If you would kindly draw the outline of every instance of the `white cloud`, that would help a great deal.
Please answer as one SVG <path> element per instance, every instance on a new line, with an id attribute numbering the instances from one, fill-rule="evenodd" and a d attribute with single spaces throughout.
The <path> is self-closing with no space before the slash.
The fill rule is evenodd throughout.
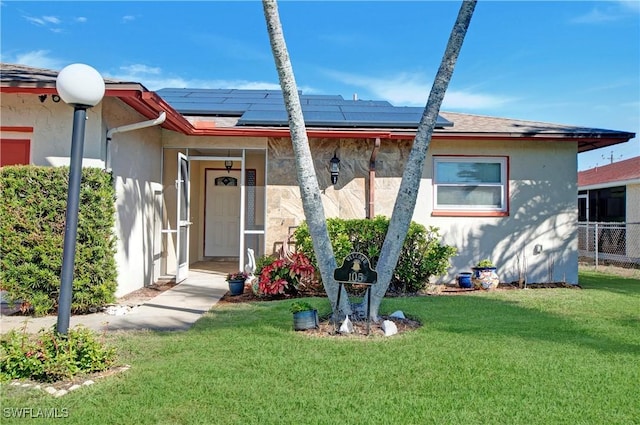
<path id="1" fill-rule="evenodd" d="M 426 81 L 421 74 L 402 73 L 383 77 L 372 77 L 345 73 L 334 71 L 325 71 L 329 76 L 345 84 L 363 88 L 375 98 L 387 100 L 397 106 L 426 106 L 432 83 Z M 505 105 L 513 100 L 502 96 L 463 90 L 457 90 L 449 89 L 445 96 L 442 107 L 449 109 L 466 109 L 479 110 L 496 108 Z"/>
<path id="2" fill-rule="evenodd" d="M 636 0 L 618 0 L 618 3 L 624 8 L 633 12 L 640 13 L 640 1 Z"/>
<path id="3" fill-rule="evenodd" d="M 61 24 L 61 20 L 58 18 L 54 16 L 43 16 L 42 19 L 45 22 L 57 25 Z"/>
<path id="4" fill-rule="evenodd" d="M 54 16 L 44 16 L 40 17 L 26 16 L 22 17 L 34 25 L 49 28 L 49 30 L 55 33 L 60 33 L 64 31 L 59 27 L 62 23 L 60 19 Z"/>
<path id="5" fill-rule="evenodd" d="M 31 23 L 39 26 L 43 26 L 47 24 L 46 23 L 43 19 L 35 17 L 25 16 L 24 17 L 27 21 Z"/>
<path id="6" fill-rule="evenodd" d="M 584 24 L 595 24 L 607 22 L 617 21 L 631 16 L 632 18 L 637 19 L 637 16 L 640 12 L 640 1 L 636 0 L 618 0 L 614 1 L 601 2 L 598 7 L 594 7 L 588 12 L 582 15 L 577 16 L 570 20 L 571 23 Z"/>
<path id="7" fill-rule="evenodd" d="M 156 75 L 161 73 L 161 68 L 157 67 L 151 67 L 146 65 L 140 64 L 135 64 L 131 65 L 125 66 L 120 67 L 120 69 L 131 75 L 152 74 Z"/>
<path id="8" fill-rule="evenodd" d="M 85 17 L 77 17 L 76 16 L 75 21 L 81 23 L 85 23 L 89 20 Z"/>
<path id="9" fill-rule="evenodd" d="M 448 90 L 443 101 L 442 107 L 446 109 L 480 110 L 493 109 L 501 107 L 513 101 L 513 99 L 505 97 L 480 93 L 474 93 L 466 91 Z"/>
<path id="10" fill-rule="evenodd" d="M 136 18 L 135 16 L 131 15 L 126 15 L 122 17 L 122 21 L 123 23 L 127 23 L 135 20 Z"/>
<path id="11" fill-rule="evenodd" d="M 573 23 L 586 24 L 607 22 L 614 21 L 620 19 L 620 15 L 610 12 L 605 12 L 597 8 L 593 8 L 590 12 L 576 17 L 570 20 Z"/>
<path id="12" fill-rule="evenodd" d="M 235 80 L 210 80 L 188 79 L 177 76 L 165 76 L 161 68 L 149 66 L 142 64 L 135 64 L 126 66 L 120 67 L 120 72 L 103 74 L 105 77 L 119 80 L 142 83 L 147 89 L 154 91 L 164 88 L 223 88 L 280 90 L 280 84 L 261 81 Z"/>
<path id="13" fill-rule="evenodd" d="M 40 68 L 51 69 L 61 69 L 66 64 L 62 59 L 50 57 L 48 50 L 37 50 L 6 57 L 3 54 L 2 61 L 5 62 L 19 64 Z"/>

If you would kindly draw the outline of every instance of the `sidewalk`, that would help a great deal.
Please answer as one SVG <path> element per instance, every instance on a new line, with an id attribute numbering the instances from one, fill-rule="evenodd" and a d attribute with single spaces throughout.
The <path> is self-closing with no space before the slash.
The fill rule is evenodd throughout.
<path id="1" fill-rule="evenodd" d="M 140 330 L 144 329 L 162 331 L 187 330 L 205 313 L 213 307 L 228 290 L 228 286 L 225 280 L 225 272 L 201 269 L 192 269 L 189 273 L 189 277 L 183 282 L 136 307 L 126 314 L 121 316 L 110 315 L 102 312 L 93 314 L 72 316 L 70 320 L 70 327 L 81 325 L 97 331 L 134 330 Z M 5 333 L 13 329 L 23 329 L 26 323 L 27 332 L 36 332 L 41 329 L 55 326 L 57 322 L 57 316 L 49 316 L 36 318 L 21 316 L 1 316 L 0 333 Z"/>

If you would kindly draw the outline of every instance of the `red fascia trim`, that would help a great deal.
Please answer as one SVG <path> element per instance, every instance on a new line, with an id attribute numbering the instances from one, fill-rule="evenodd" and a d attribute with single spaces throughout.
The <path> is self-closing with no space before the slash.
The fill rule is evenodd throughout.
<path id="1" fill-rule="evenodd" d="M 272 128 L 221 128 L 194 128 L 188 135 L 203 136 L 237 136 L 260 137 L 290 137 L 290 130 L 287 128 L 278 129 Z M 311 130 L 307 129 L 307 136 L 311 138 L 377 138 L 386 139 L 394 138 L 392 134 L 388 133 L 372 132 L 336 131 L 328 130 Z"/>
<path id="2" fill-rule="evenodd" d="M 0 126 L 0 131 L 14 132 L 25 133 L 32 133 L 33 131 L 33 127 L 23 126 Z"/>

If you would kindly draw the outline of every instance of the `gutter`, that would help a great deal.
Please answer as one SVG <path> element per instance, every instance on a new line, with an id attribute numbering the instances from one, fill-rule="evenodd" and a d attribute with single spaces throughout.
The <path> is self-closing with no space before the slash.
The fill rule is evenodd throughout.
<path id="1" fill-rule="evenodd" d="M 369 219 L 374 218 L 374 207 L 375 187 L 376 165 L 376 160 L 377 154 L 379 150 L 381 142 L 379 137 L 374 140 L 374 147 L 370 158 L 369 169 L 369 207 L 367 213 Z"/>
<path id="2" fill-rule="evenodd" d="M 132 131 L 153 126 L 159 125 L 165 122 L 166 118 L 166 112 L 162 111 L 156 119 L 136 123 L 113 128 L 107 131 L 106 140 L 105 170 L 106 171 L 111 171 L 111 162 L 110 143 L 114 134 Z"/>

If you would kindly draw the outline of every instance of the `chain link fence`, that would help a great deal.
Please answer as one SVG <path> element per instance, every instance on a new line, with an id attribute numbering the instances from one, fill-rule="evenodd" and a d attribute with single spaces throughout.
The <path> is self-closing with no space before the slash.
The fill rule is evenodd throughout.
<path id="1" fill-rule="evenodd" d="M 578 245 L 580 261 L 595 265 L 596 269 L 600 265 L 613 265 L 632 268 L 640 268 L 640 222 L 627 223 L 621 222 L 578 222 L 579 234 Z"/>

